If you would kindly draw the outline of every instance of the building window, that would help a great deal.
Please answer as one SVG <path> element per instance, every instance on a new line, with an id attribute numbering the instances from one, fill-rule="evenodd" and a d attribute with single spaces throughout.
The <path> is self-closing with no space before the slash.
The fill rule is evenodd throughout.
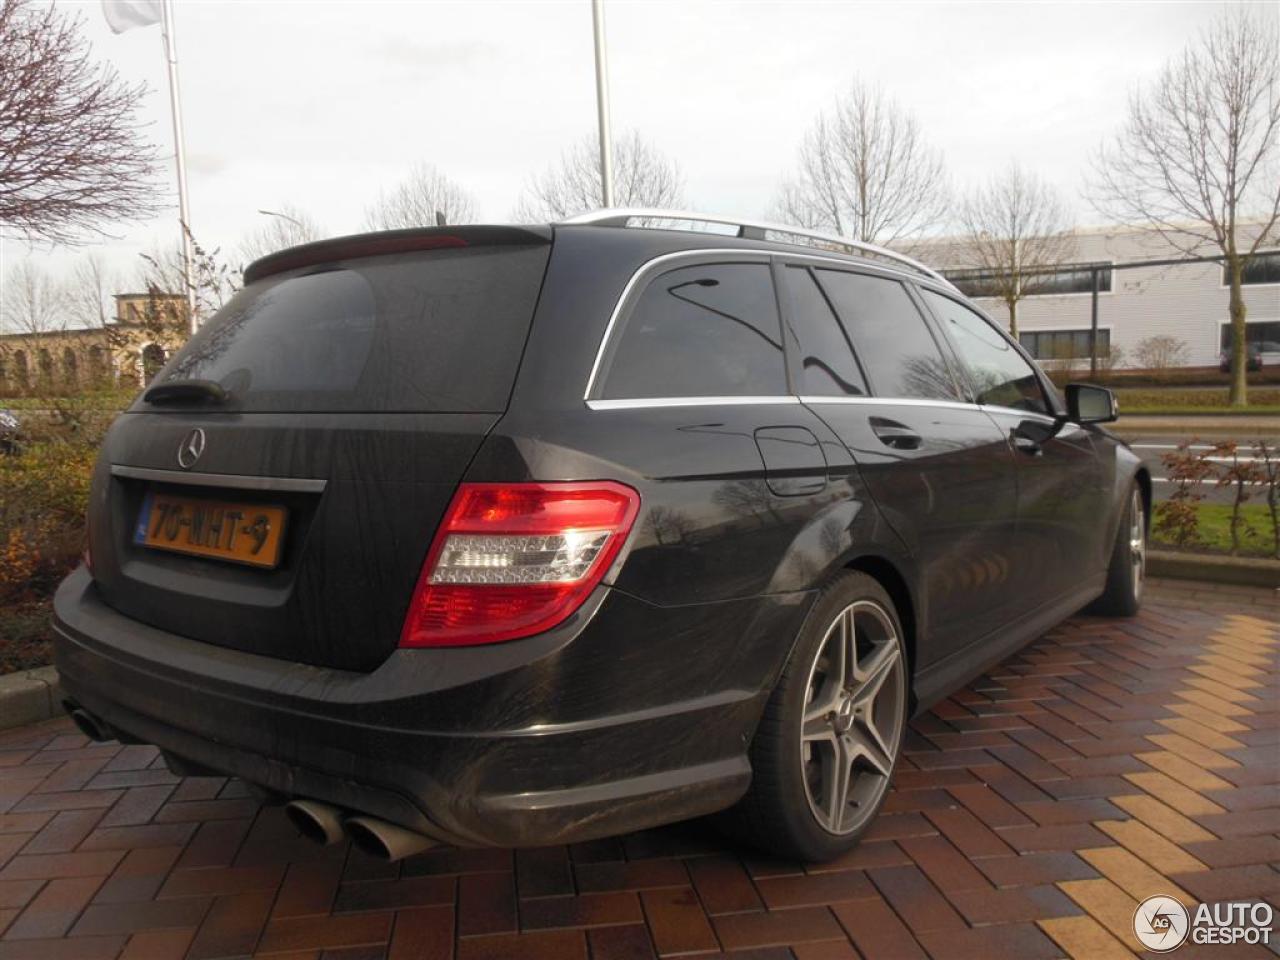
<path id="1" fill-rule="evenodd" d="M 29 385 L 30 373 L 27 353 L 23 350 L 19 350 L 14 353 L 14 363 L 16 380 L 19 385 L 25 387 Z"/>
<path id="2" fill-rule="evenodd" d="M 39 377 L 41 382 L 46 384 L 52 381 L 54 370 L 54 364 L 52 356 L 48 349 L 42 348 L 38 352 Z"/>
<path id="3" fill-rule="evenodd" d="M 1098 288 L 1101 293 L 1111 292 L 1112 288 L 1112 274 L 1111 263 L 1064 264 L 1050 273 L 1031 275 L 1023 278 L 1024 297 L 1092 293 L 1094 267 L 1098 268 Z M 1002 283 L 999 275 L 984 269 L 945 270 L 945 276 L 965 295 L 971 297 L 999 297 Z"/>
<path id="4" fill-rule="evenodd" d="M 1280 284 L 1280 250 L 1256 254 L 1248 261 L 1242 273 L 1242 285 Z M 1229 285 L 1229 277 L 1226 264 L 1223 264 L 1223 286 Z"/>
<path id="5" fill-rule="evenodd" d="M 67 383 L 74 385 L 78 380 L 78 359 L 76 354 L 71 347 L 65 347 L 63 353 L 62 361 L 63 369 L 63 375 Z"/>
<path id="6" fill-rule="evenodd" d="M 1020 333 L 1019 340 L 1023 347 L 1037 360 L 1076 360 L 1090 357 L 1090 329 L 1048 330 L 1025 331 Z M 1098 329 L 1097 334 L 1097 352 L 1099 357 L 1107 357 L 1110 353 L 1110 329 Z"/>
<path id="7" fill-rule="evenodd" d="M 1266 321 L 1246 323 L 1246 342 L 1250 348 L 1256 348 L 1263 353 L 1280 353 L 1280 321 Z M 1222 350 L 1230 350 L 1233 342 L 1232 331 L 1229 324 L 1221 325 L 1220 344 Z"/>

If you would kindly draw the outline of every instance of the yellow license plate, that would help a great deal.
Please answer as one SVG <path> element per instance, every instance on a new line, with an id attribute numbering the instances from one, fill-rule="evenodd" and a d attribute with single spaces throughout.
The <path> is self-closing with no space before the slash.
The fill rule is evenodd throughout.
<path id="1" fill-rule="evenodd" d="M 175 496 L 151 491 L 146 497 L 134 532 L 134 543 L 147 547 L 268 568 L 278 566 L 288 511 L 283 507 Z"/>

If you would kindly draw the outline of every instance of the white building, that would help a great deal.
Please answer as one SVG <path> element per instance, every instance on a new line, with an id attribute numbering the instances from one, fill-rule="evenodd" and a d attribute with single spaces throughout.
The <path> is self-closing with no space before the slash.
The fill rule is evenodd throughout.
<path id="1" fill-rule="evenodd" d="M 1204 262 L 1101 271 L 1098 311 L 1099 356 L 1107 356 L 1112 344 L 1121 348 L 1120 365 L 1135 366 L 1138 344 L 1153 336 L 1173 337 L 1185 344 L 1184 363 L 1191 366 L 1216 365 L 1229 340 L 1229 293 L 1221 263 Z M 1018 336 L 1032 354 L 1044 360 L 1088 358 L 1093 273 L 1087 269 L 1070 272 L 1070 266 L 1115 265 L 1188 256 L 1153 231 L 1144 229 L 1103 228 L 1076 231 L 1072 264 L 1043 285 L 1045 289 L 1018 302 Z M 1255 256 L 1246 272 L 1244 292 L 1250 343 L 1260 343 L 1266 365 L 1280 365 L 1280 248 L 1271 243 L 1266 254 Z M 971 263 L 956 240 L 930 245 L 917 252 L 928 262 L 945 270 L 964 289 L 995 319 L 1007 321 L 1008 312 L 1001 299 L 979 296 L 980 286 L 963 267 Z M 1206 246 L 1201 252 L 1206 257 L 1219 252 Z"/>

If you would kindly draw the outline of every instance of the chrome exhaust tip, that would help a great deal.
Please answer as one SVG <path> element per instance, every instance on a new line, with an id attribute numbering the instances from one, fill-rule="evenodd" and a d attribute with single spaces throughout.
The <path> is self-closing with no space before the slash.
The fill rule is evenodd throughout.
<path id="1" fill-rule="evenodd" d="M 372 857 L 391 862 L 397 861 L 421 852 L 436 845 L 436 841 L 426 836 L 372 817 L 357 816 L 346 819 L 345 824 L 352 843 L 359 849 Z"/>
<path id="2" fill-rule="evenodd" d="M 341 812 L 338 808 L 317 801 L 305 800 L 293 800 L 286 804 L 284 810 L 286 816 L 302 836 L 321 845 L 331 845 L 342 841 L 346 834 Z"/>
<path id="3" fill-rule="evenodd" d="M 103 742 L 114 739 L 112 732 L 106 725 L 81 708 L 74 708 L 69 711 L 70 717 L 79 731 L 94 742 Z"/>

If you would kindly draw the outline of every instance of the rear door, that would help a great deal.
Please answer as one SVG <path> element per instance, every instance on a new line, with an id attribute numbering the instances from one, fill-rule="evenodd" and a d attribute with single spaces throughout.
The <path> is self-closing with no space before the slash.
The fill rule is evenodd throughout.
<path id="1" fill-rule="evenodd" d="M 803 403 L 815 411 L 846 444 L 881 511 L 915 557 L 923 576 L 921 667 L 1000 627 L 1008 617 L 1011 569 L 1008 546 L 1016 521 L 1016 483 L 1013 459 L 1001 431 L 976 405 L 961 401 L 954 373 L 926 319 L 905 285 L 891 277 L 836 268 L 823 261 L 788 260 L 784 269 L 786 318 L 797 344 L 799 392 Z"/>
<path id="2" fill-rule="evenodd" d="M 407 606 L 436 525 L 481 442 L 507 406 L 550 250 L 549 232 L 460 230 L 381 236 L 375 248 L 335 244 L 290 255 L 280 272 L 254 278 L 161 371 L 154 383 L 180 389 L 166 404 L 139 399 L 111 429 L 96 472 L 90 521 L 94 579 L 105 602 L 135 619 L 195 640 L 298 662 L 356 670 L 372 669 L 395 648 Z M 204 381 L 217 387 L 182 395 L 181 385 Z"/>
<path id="3" fill-rule="evenodd" d="M 1008 440 L 1018 466 L 1018 522 L 1015 564 L 1018 597 L 1027 610 L 1076 588 L 1081 581 L 1102 571 L 1107 560 L 1106 520 L 1111 514 L 1109 477 L 1104 475 L 1100 457 L 1102 438 L 1095 432 L 1055 418 L 1055 407 L 1040 376 L 1012 339 L 986 318 L 954 298 L 926 289 L 921 294 L 957 355 L 973 396 Z"/>

